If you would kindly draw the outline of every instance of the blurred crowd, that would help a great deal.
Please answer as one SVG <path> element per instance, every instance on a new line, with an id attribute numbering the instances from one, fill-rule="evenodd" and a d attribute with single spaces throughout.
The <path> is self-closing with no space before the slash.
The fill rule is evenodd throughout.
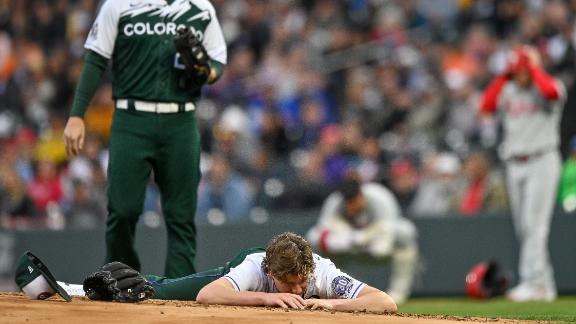
<path id="1" fill-rule="evenodd" d="M 576 1 L 572 0 L 274 0 L 213 0 L 229 47 L 227 71 L 219 82 L 206 88 L 197 113 L 202 134 L 202 179 L 199 190 L 197 221 L 220 224 L 249 218 L 257 222 L 266 221 L 275 209 L 318 208 L 336 184 L 352 172 L 363 180 L 383 183 L 394 192 L 408 217 L 471 216 L 482 213 L 507 211 L 508 203 L 498 152 L 499 123 L 478 118 L 478 101 L 483 89 L 492 78 L 506 68 L 506 54 L 516 44 L 531 44 L 540 51 L 545 69 L 564 81 L 570 95 L 564 114 L 569 116 L 576 92 L 574 80 L 576 69 Z M 114 105 L 109 77 L 103 82 L 85 118 L 89 134 L 82 155 L 69 160 L 63 147 L 62 132 L 82 66 L 84 41 L 100 4 L 98 0 L 0 0 L 0 218 L 2 228 L 26 228 L 44 226 L 52 228 L 101 226 L 106 221 L 106 180 L 107 144 Z M 563 150 L 567 165 L 559 202 L 568 210 L 576 209 L 575 178 L 576 142 L 569 139 L 575 132 L 576 118 L 565 117 L 562 126 Z M 159 197 L 152 180 L 146 198 L 144 223 L 158 225 Z"/>

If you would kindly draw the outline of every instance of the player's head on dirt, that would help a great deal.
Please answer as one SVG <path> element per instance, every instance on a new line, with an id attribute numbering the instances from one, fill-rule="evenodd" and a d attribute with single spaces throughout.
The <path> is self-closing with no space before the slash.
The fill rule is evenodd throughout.
<path id="1" fill-rule="evenodd" d="M 344 202 L 345 215 L 352 218 L 360 214 L 364 207 L 366 201 L 364 196 L 361 191 L 361 186 L 359 181 L 354 177 L 348 177 L 339 185 L 338 192 L 343 196 Z"/>
<path id="2" fill-rule="evenodd" d="M 314 270 L 313 252 L 311 246 L 302 236 L 289 232 L 285 232 L 272 238 L 268 244 L 266 250 L 266 254 L 262 264 L 262 270 L 267 274 L 273 278 L 280 292 L 290 292 L 298 294 L 302 294 L 305 290 L 309 276 Z"/>

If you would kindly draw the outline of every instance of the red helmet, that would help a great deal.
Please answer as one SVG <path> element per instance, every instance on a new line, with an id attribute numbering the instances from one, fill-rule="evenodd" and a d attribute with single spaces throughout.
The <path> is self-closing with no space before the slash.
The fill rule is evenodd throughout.
<path id="1" fill-rule="evenodd" d="M 508 279 L 500 273 L 498 264 L 494 261 L 485 261 L 473 266 L 466 276 L 465 285 L 465 289 L 468 296 L 478 299 L 486 299 L 503 294 L 508 286 Z"/>
<path id="2" fill-rule="evenodd" d="M 531 64 L 529 55 L 528 50 L 525 46 L 520 46 L 511 51 L 508 57 L 508 72 L 515 73 L 525 69 L 529 68 Z"/>

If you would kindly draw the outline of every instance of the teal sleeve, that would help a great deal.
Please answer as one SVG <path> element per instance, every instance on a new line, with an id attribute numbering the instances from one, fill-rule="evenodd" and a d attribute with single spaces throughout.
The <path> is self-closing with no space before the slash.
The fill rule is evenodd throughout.
<path id="1" fill-rule="evenodd" d="M 220 278 L 225 274 L 223 267 L 213 269 L 179 278 L 172 279 L 151 275 L 146 275 L 145 278 L 154 288 L 154 298 L 166 300 L 195 300 L 199 292 L 203 287 Z"/>
<path id="2" fill-rule="evenodd" d="M 222 63 L 214 60 L 211 60 L 210 65 L 210 67 L 216 71 L 216 78 L 209 83 L 214 83 L 220 79 L 224 72 L 225 64 Z"/>
<path id="3" fill-rule="evenodd" d="M 235 267 L 242 263 L 247 256 L 254 253 L 261 253 L 266 251 L 261 247 L 254 247 L 242 251 L 238 254 L 230 261 L 226 263 L 224 267 L 220 267 L 174 279 L 146 274 L 145 278 L 151 283 L 154 288 L 155 292 L 154 298 L 168 300 L 195 300 L 199 292 L 203 287 L 216 280 L 222 277 L 230 271 L 230 269 Z"/>
<path id="4" fill-rule="evenodd" d="M 109 60 L 93 51 L 88 50 L 84 59 L 84 64 L 76 90 L 70 114 L 70 116 L 83 117 L 91 100 L 96 92 L 101 80 L 103 74 L 106 69 Z"/>

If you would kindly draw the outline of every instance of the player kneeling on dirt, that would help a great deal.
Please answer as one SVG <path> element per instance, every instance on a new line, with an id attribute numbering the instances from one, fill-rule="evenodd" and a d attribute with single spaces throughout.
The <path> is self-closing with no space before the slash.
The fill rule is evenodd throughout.
<path id="1" fill-rule="evenodd" d="M 243 251 L 225 266 L 176 279 L 154 276 L 141 276 L 138 272 L 119 262 L 114 262 L 106 265 L 85 279 L 83 286 L 58 282 L 57 285 L 72 295 L 84 295 L 95 300 L 110 300 L 126 302 L 136 302 L 151 298 L 175 300 L 195 300 L 199 303 L 244 306 L 275 306 L 299 309 L 309 308 L 314 309 L 320 308 L 347 311 L 361 310 L 385 312 L 397 312 L 397 307 L 394 301 L 385 293 L 353 278 L 340 270 L 329 260 L 314 254 L 309 243 L 302 237 L 293 233 L 287 232 L 276 236 L 269 243 L 266 249 L 254 248 Z M 28 269 L 30 262 L 26 255 L 20 260 L 16 275 L 18 285 L 26 292 L 25 285 L 27 280 L 19 280 Z M 36 300 L 38 295 L 26 294 Z"/>
<path id="2" fill-rule="evenodd" d="M 397 304 L 403 303 L 410 295 L 418 261 L 417 229 L 409 219 L 403 217 L 397 201 L 393 194 L 385 187 L 376 183 L 361 183 L 353 177 L 341 182 L 339 189 L 328 196 L 323 205 L 317 224 L 309 230 L 307 236 L 312 245 L 325 254 L 335 256 L 365 255 L 373 259 L 391 263 L 391 275 L 387 292 Z"/>

